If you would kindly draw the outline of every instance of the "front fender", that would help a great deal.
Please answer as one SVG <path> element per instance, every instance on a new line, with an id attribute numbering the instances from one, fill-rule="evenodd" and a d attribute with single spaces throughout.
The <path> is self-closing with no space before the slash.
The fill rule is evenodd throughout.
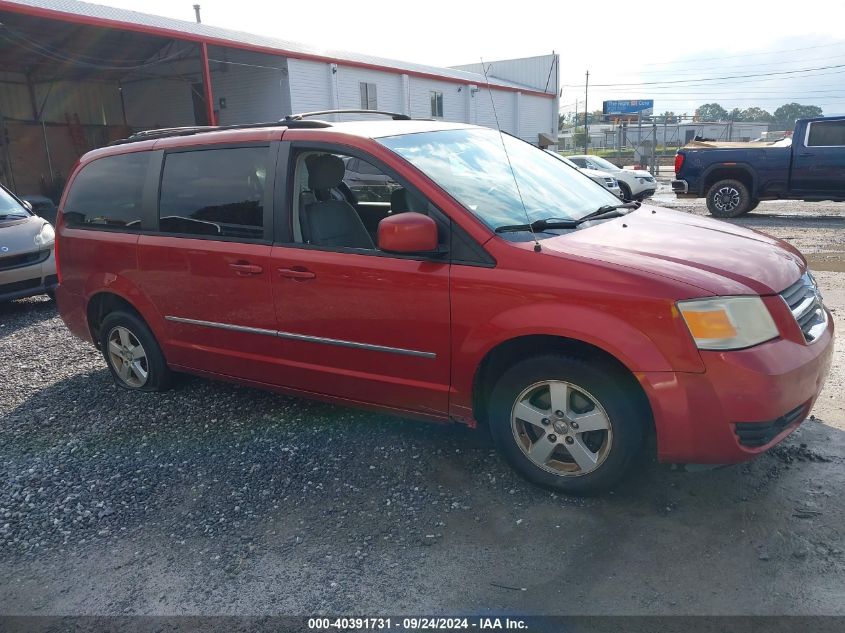
<path id="1" fill-rule="evenodd" d="M 636 376 L 645 372 L 670 372 L 674 371 L 703 372 L 704 368 L 699 354 L 692 344 L 681 318 L 671 302 L 649 303 L 639 315 L 626 314 L 626 318 L 583 305 L 556 302 L 513 307 L 477 324 L 455 343 L 454 399 L 455 411 L 464 416 L 471 410 L 472 378 L 486 355 L 503 343 L 526 336 L 546 335 L 579 341 L 595 347 L 614 357 Z M 649 324 L 648 331 L 655 333 L 650 336 L 630 321 L 638 319 L 642 320 L 637 325 Z"/>

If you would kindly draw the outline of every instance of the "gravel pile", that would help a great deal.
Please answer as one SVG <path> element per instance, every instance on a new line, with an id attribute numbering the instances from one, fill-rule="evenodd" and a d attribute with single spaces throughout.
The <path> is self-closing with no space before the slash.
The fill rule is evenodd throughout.
<path id="1" fill-rule="evenodd" d="M 496 455 L 484 434 L 461 428 L 411 422 L 191 377 L 181 377 L 175 389 L 162 394 L 133 394 L 114 385 L 96 349 L 68 335 L 51 302 L 34 299 L 1 308 L 0 356 L 12 360 L 12 379 L 4 381 L 0 409 L 0 556 L 26 557 L 52 551 L 61 553 L 85 546 L 136 537 L 204 550 L 211 556 L 242 560 L 268 539 L 293 547 L 322 538 L 341 546 L 339 556 L 362 561 L 375 538 L 409 548 L 437 544 L 451 512 L 473 513 L 470 491 L 480 486 L 513 498 L 516 515 L 521 502 L 550 495 L 518 480 Z"/>

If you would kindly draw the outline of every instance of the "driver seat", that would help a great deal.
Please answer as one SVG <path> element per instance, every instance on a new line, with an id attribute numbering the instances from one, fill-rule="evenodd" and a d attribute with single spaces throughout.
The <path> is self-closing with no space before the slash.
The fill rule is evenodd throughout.
<path id="1" fill-rule="evenodd" d="M 343 180 L 345 172 L 345 165 L 340 157 L 330 154 L 316 154 L 307 157 L 305 161 L 308 172 L 308 186 L 314 196 L 301 196 L 300 219 L 304 242 L 319 246 L 376 249 L 373 241 L 355 209 L 346 201 L 332 199 L 331 190 L 339 186 Z"/>

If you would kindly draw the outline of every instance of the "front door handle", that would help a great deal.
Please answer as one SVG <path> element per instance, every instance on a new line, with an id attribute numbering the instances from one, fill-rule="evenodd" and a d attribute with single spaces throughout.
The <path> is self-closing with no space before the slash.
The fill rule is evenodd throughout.
<path id="1" fill-rule="evenodd" d="M 251 264 L 244 262 L 239 262 L 235 263 L 229 263 L 230 268 L 240 275 L 255 275 L 259 274 L 263 271 L 262 267 L 257 265 Z"/>
<path id="2" fill-rule="evenodd" d="M 278 270 L 279 274 L 283 277 L 300 280 L 313 279 L 316 277 L 315 273 L 309 270 L 299 267 L 294 268 L 279 268 Z"/>

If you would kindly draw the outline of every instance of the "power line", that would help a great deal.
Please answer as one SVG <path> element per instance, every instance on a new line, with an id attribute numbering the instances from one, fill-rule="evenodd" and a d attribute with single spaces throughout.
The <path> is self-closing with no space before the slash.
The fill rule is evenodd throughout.
<path id="1" fill-rule="evenodd" d="M 704 58 L 696 58 L 689 61 L 704 61 L 715 60 L 732 59 L 765 55 L 792 52 L 845 45 L 845 40 L 836 42 L 806 47 L 790 49 L 784 49 L 769 51 L 723 56 Z M 643 64 L 644 66 L 672 65 L 686 63 L 682 60 L 678 60 L 671 62 L 658 62 Z"/>
<path id="2" fill-rule="evenodd" d="M 845 64 L 839 64 L 810 68 L 798 69 L 794 70 L 752 74 L 715 77 L 692 80 L 688 79 L 684 80 L 676 80 L 630 83 L 600 84 L 594 84 L 594 87 L 644 86 L 653 85 L 661 85 L 685 83 L 693 81 L 700 82 L 704 82 L 761 77 L 792 74 L 804 72 L 845 68 Z M 562 87 L 580 88 L 580 85 L 575 84 L 573 85 L 565 85 Z"/>

